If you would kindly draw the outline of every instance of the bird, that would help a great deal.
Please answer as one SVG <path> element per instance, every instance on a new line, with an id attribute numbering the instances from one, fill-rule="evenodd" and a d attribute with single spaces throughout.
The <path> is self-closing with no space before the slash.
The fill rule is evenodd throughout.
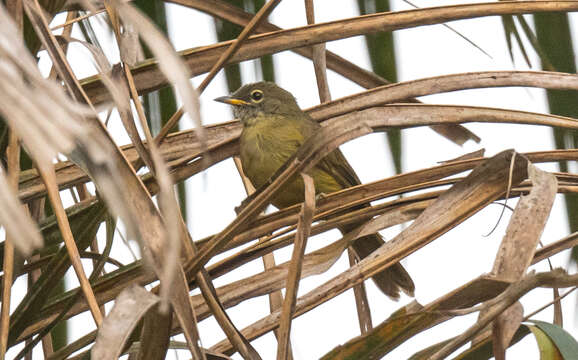
<path id="1" fill-rule="evenodd" d="M 243 171 L 254 187 L 259 188 L 266 183 L 285 162 L 294 155 L 302 144 L 322 127 L 300 108 L 294 96 L 289 92 L 272 82 L 262 81 L 245 85 L 230 95 L 216 98 L 215 101 L 232 105 L 235 118 L 239 119 L 243 126 L 240 138 L 240 158 Z M 330 193 L 361 184 L 360 180 L 340 150 L 336 149 L 318 162 L 310 173 L 313 178 L 317 195 Z M 400 263 L 396 263 L 379 273 L 373 276 L 373 281 L 384 294 L 395 300 L 399 299 L 401 291 L 412 297 L 415 289 L 414 281 Z M 302 202 L 304 198 L 304 184 L 301 176 L 294 176 L 278 193 L 270 202 L 276 207 L 281 209 Z M 385 242 L 378 233 L 359 238 L 353 242 L 352 247 L 358 259 L 364 259 Z M 344 234 L 363 224 L 342 225 L 339 229 Z"/>

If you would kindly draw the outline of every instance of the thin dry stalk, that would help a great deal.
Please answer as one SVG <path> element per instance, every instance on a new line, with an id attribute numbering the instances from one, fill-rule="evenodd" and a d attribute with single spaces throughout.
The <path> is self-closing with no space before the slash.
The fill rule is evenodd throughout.
<path id="1" fill-rule="evenodd" d="M 305 189 L 304 200 L 298 223 L 291 263 L 286 282 L 286 294 L 281 311 L 279 330 L 279 344 L 277 354 L 277 360 L 284 360 L 288 359 L 290 338 L 291 322 L 294 313 L 302 267 L 307 241 L 310 233 L 311 225 L 315 208 L 315 188 L 313 179 L 310 175 L 303 173 L 302 175 Z"/>
<path id="2" fill-rule="evenodd" d="M 146 143 L 151 145 L 147 149 L 140 138 L 135 126 L 134 128 L 133 136 L 139 139 L 133 142 L 137 148 L 140 146 L 139 155 L 154 176 L 159 171 L 158 166 L 155 162 L 153 152 L 157 153 L 157 158 L 162 158 L 158 154 L 158 147 L 153 140 L 142 104 L 136 90 L 132 73 L 128 64 L 124 61 L 123 68 L 128 85 L 130 96 L 137 112 L 137 117 L 145 135 Z"/>
<path id="3" fill-rule="evenodd" d="M 13 279 L 14 261 L 14 247 L 11 238 L 7 236 L 5 242 L 3 264 L 3 269 L 4 275 L 2 285 L 2 301 L 0 317 L 0 359 L 4 359 L 7 348 L 10 323 L 10 315 L 11 291 Z"/>
<path id="4" fill-rule="evenodd" d="M 439 360 L 444 359 L 482 330 L 493 320 L 521 297 L 530 291 L 538 287 L 555 287 L 559 288 L 566 287 L 571 287 L 578 283 L 578 275 L 569 275 L 564 271 L 559 269 L 550 272 L 531 274 L 527 275 L 521 280 L 511 285 L 501 294 L 492 300 L 490 310 L 481 317 L 478 322 L 456 337 L 430 357 L 430 360 Z"/>
<path id="5" fill-rule="evenodd" d="M 165 284 L 161 290 L 161 311 L 167 311 L 168 304 L 179 261 L 179 256 L 181 247 L 179 239 L 182 238 L 178 229 L 182 219 L 175 196 L 171 179 L 166 166 L 148 127 L 143 107 L 134 87 L 134 81 L 129 67 L 125 64 L 124 69 L 129 85 L 130 93 L 138 113 L 141 127 L 144 131 L 147 142 L 149 145 L 148 150 L 153 163 L 148 165 L 151 172 L 155 177 L 160 187 L 159 200 L 160 207 L 167 229 L 168 235 L 167 237 L 168 247 L 161 280 Z"/>
<path id="6" fill-rule="evenodd" d="M 199 136 L 202 146 L 206 138 L 199 111 L 200 106 L 198 97 L 199 93 L 194 89 L 189 80 L 190 76 L 189 71 L 181 60 L 177 55 L 171 45 L 165 37 L 148 18 L 133 8 L 130 4 L 117 0 L 109 0 L 124 20 L 132 25 L 147 44 L 158 60 L 158 65 L 166 76 L 179 92 L 184 108 L 191 117 Z M 160 133 L 157 137 L 158 143 L 162 142 L 162 138 Z"/>
<path id="7" fill-rule="evenodd" d="M 532 263 L 533 264 L 548 258 L 564 250 L 578 245 L 578 232 L 575 232 L 557 241 L 547 245 L 536 251 Z"/>
<path id="8" fill-rule="evenodd" d="M 187 273 L 195 273 L 200 270 L 217 251 L 230 241 L 239 229 L 243 227 L 268 205 L 270 199 L 288 182 L 291 177 L 309 166 L 313 165 L 344 142 L 368 133 L 368 129 L 364 126 L 352 125 L 354 126 L 325 127 L 306 141 L 299 150 L 275 175 L 271 180 L 271 183 L 264 186 L 239 213 L 235 220 L 203 247 L 198 256 L 187 265 Z"/>
<path id="9" fill-rule="evenodd" d="M 214 64 L 208 74 L 198 88 L 199 93 L 202 93 L 204 90 L 224 65 L 235 53 L 240 48 L 243 43 L 260 24 L 265 19 L 266 19 L 273 9 L 279 4 L 281 0 L 271 0 L 265 4 L 244 28 L 240 34 L 223 53 Z M 160 131 L 156 138 L 157 143 L 161 144 L 168 133 L 176 124 L 180 119 L 184 113 L 183 108 L 179 108 L 170 118 Z"/>
<path id="10" fill-rule="evenodd" d="M 106 9 L 101 9 L 94 12 L 90 12 L 85 14 L 86 15 L 71 17 L 73 18 L 67 18 L 65 22 L 61 24 L 55 26 L 51 28 L 51 31 L 57 30 L 64 27 L 72 27 L 74 24 L 91 17 L 102 13 L 106 11 Z M 69 11 L 69 14 L 74 12 L 73 11 Z"/>
<path id="11" fill-rule="evenodd" d="M 356 305 L 357 315 L 361 334 L 364 334 L 370 331 L 373 327 L 367 294 L 365 288 L 365 283 L 361 283 L 353 287 L 354 294 Z M 356 257 L 352 249 L 348 247 L 348 253 L 349 263 L 352 267 L 356 262 Z"/>
<path id="12" fill-rule="evenodd" d="M 554 12 L 569 12 L 578 10 L 578 4 L 574 1 L 518 1 L 514 2 L 504 2 L 460 5 L 403 11 L 394 13 L 383 13 L 313 25 L 299 28 L 269 33 L 251 37 L 232 59 L 229 63 L 234 63 L 259 57 L 269 54 L 304 46 L 309 46 L 326 42 L 379 31 L 390 31 L 440 23 L 456 20 L 487 16 L 524 14 L 529 13 Z M 184 56 L 193 77 L 209 70 L 229 45 L 229 41 L 220 45 L 187 51 Z M 156 64 L 149 63 L 139 70 L 139 75 L 135 74 L 136 83 L 140 94 L 155 90 L 165 85 L 166 81 L 155 68 Z M 96 104 L 106 100 L 108 96 L 96 81 L 96 77 L 87 89 Z"/>
<path id="13" fill-rule="evenodd" d="M 155 143 L 151 141 L 152 139 L 146 118 L 145 113 L 135 88 L 134 79 L 130 69 L 130 65 L 124 57 L 133 58 L 132 54 L 126 54 L 126 51 L 121 51 L 121 58 L 124 77 L 128 86 L 128 91 L 132 99 L 136 109 L 139 120 L 147 141 L 151 146 L 148 150 L 141 139 L 135 123 L 135 120 L 132 114 L 128 98 L 123 97 L 120 99 L 116 100 L 122 122 L 131 140 L 138 152 L 141 159 L 149 169 L 152 174 L 156 174 L 156 167 L 151 157 L 151 153 L 156 150 Z M 117 43 L 121 44 L 125 43 L 123 36 L 120 29 L 120 21 L 116 12 L 109 2 L 105 2 L 104 5 L 110 20 Z M 128 103 L 118 104 L 122 99 Z M 125 27 L 125 32 L 129 32 L 129 27 Z M 162 192 L 165 187 L 161 187 Z"/>
<path id="14" fill-rule="evenodd" d="M 324 43 L 312 46 L 313 61 L 314 69 L 317 83 L 320 102 L 323 103 L 330 101 L 331 97 L 328 84 L 326 70 L 326 65 L 325 44 Z M 307 22 L 310 26 L 315 23 L 314 7 L 313 0 L 305 0 L 305 5 Z"/>
<path id="15" fill-rule="evenodd" d="M 522 322 L 528 321 L 529 320 L 534 316 L 547 308 L 552 305 L 558 303 L 564 298 L 570 294 L 578 289 L 578 287 L 574 287 L 569 290 L 563 294 L 557 297 L 548 303 L 532 312 L 527 315 L 523 318 Z"/>
<path id="16" fill-rule="evenodd" d="M 516 111 L 509 111 L 485 108 L 465 107 L 454 107 L 455 111 L 450 107 L 420 107 L 412 108 L 401 106 L 407 113 L 397 114 L 397 118 L 405 114 L 407 118 L 418 118 L 424 121 L 400 121 L 396 124 L 389 121 L 382 121 L 380 126 L 375 130 L 385 129 L 389 126 L 417 126 L 423 124 L 431 125 L 449 123 L 448 112 L 452 112 L 452 123 L 471 121 L 490 121 L 548 125 L 575 128 L 576 123 L 574 119 Z M 180 157 L 182 162 L 188 162 L 198 158 L 209 159 L 212 164 L 238 152 L 235 142 L 238 138 L 241 126 L 237 121 L 206 127 L 208 152 L 204 153 L 199 138 L 194 135 L 193 130 L 182 132 L 177 135 L 170 137 L 172 144 L 167 148 L 161 148 L 162 152 L 170 155 L 171 160 Z M 528 85 L 543 86 L 550 89 L 578 89 L 578 76 L 566 74 L 542 73 L 529 73 L 521 72 L 517 75 L 492 72 L 473 74 L 469 77 L 473 82 L 475 78 L 486 79 L 484 87 L 492 83 L 497 86 L 516 85 Z M 90 180 L 80 169 L 74 169 L 68 164 L 59 169 L 59 174 L 65 178 L 59 178 L 59 184 L 73 184 Z M 20 186 L 23 200 L 43 195 L 41 183 L 38 178 L 32 177 Z M 333 109 L 325 105 L 317 110 L 311 108 L 310 112 L 316 120 L 320 120 L 328 116 L 339 113 L 344 105 L 340 100 L 331 102 Z M 441 78 L 431 82 L 443 87 L 447 90 L 457 90 L 463 83 L 468 81 L 468 74 L 460 77 L 447 78 L 447 86 L 443 85 L 445 80 Z M 180 169 L 177 180 L 185 178 L 198 172 L 206 166 L 193 162 L 191 166 Z M 352 108 L 347 106 L 348 110 L 356 111 L 365 107 L 384 104 L 380 97 L 373 100 L 361 103 Z M 376 110 L 367 109 L 368 113 L 374 116 L 386 116 L 397 111 L 397 105 L 387 110 L 380 109 Z M 126 156 L 132 161 L 136 161 L 138 154 L 131 149 Z M 428 121 L 429 112 L 441 112 L 435 120 Z M 401 94 L 387 98 L 387 102 L 408 93 L 405 91 Z M 436 93 L 435 86 L 431 86 L 427 93 Z M 491 80 L 495 78 L 508 80 L 503 82 Z M 469 109 L 466 112 L 457 109 Z M 388 96 L 386 92 L 380 96 Z M 378 114 L 386 110 L 386 114 Z M 465 113 L 460 116 L 459 112 Z M 176 167 L 178 163 L 173 162 Z"/>
<path id="17" fill-rule="evenodd" d="M 233 159 L 238 172 L 245 188 L 246 193 L 250 195 L 254 193 L 255 189 L 250 181 L 244 173 L 243 170 L 240 158 L 238 156 L 234 156 Z M 273 312 L 282 307 L 283 301 L 283 296 L 281 290 L 277 290 L 268 294 L 270 312 Z M 262 261 L 265 271 L 272 269 L 276 266 L 275 261 L 274 252 L 268 252 L 262 256 Z M 288 359 L 292 359 L 292 351 L 290 346 L 288 352 Z M 274 332 L 277 341 L 279 341 L 279 333 L 277 329 Z M 262 237 L 259 239 L 259 243 L 262 243 L 267 240 L 267 237 Z"/>
<path id="18" fill-rule="evenodd" d="M 327 53 L 325 43 L 312 46 L 312 57 L 317 84 L 319 97 L 321 103 L 325 103 L 331 101 L 331 97 L 327 77 Z M 353 288 L 361 334 L 372 328 L 370 311 L 364 284 L 360 283 Z M 313 0 L 305 0 L 305 4 L 307 23 L 310 25 L 315 23 L 314 6 Z M 356 261 L 352 248 L 348 248 L 348 254 L 350 265 L 353 265 Z"/>
<path id="19" fill-rule="evenodd" d="M 319 286 L 297 300 L 295 314 L 301 314 L 310 310 L 336 296 L 358 283 L 363 281 L 402 259 L 456 226 L 493 201 L 505 192 L 504 182 L 507 178 L 510 160 L 513 155 L 513 151 L 505 151 L 486 161 L 471 172 L 464 180 L 460 181 L 440 196 L 408 227 L 396 237 L 383 245 L 369 256 L 365 258 L 338 276 Z M 279 313 L 264 318 L 242 332 L 250 339 L 274 329 Z M 516 185 L 526 177 L 527 160 L 518 155 L 515 162 L 512 184 Z"/>
<path id="20" fill-rule="evenodd" d="M 327 63 L 327 67 L 355 83 L 367 89 L 389 84 L 390 82 L 374 73 L 366 70 L 347 60 L 325 49 L 324 50 L 323 60 Z M 245 26 L 251 20 L 253 15 L 224 1 L 214 0 L 210 3 L 200 0 L 169 0 L 169 1 L 180 5 L 197 9 L 210 15 L 241 26 Z M 480 141 L 479 137 L 461 125 L 437 125 L 431 127 L 434 131 L 459 145 L 463 144 L 469 140 Z M 315 54 L 312 52 L 315 46 L 292 49 L 292 51 L 313 61 Z M 282 29 L 273 24 L 265 22 L 256 30 L 261 33 L 282 30 Z M 416 99 L 411 99 L 410 102 L 421 102 Z"/>
<path id="21" fill-rule="evenodd" d="M 92 107 L 91 101 L 75 76 L 65 55 L 57 40 L 50 30 L 48 22 L 44 15 L 42 7 L 37 0 L 24 0 L 23 5 L 26 12 L 29 18 L 45 48 L 49 53 L 60 78 L 62 79 L 72 97 L 79 102 L 87 104 Z"/>
<path id="22" fill-rule="evenodd" d="M 204 268 L 196 274 L 195 278 L 204 300 L 215 319 L 226 335 L 229 340 L 244 359 L 260 360 L 260 356 L 250 343 L 243 336 L 233 323 L 227 314 L 223 305 L 220 301 L 211 279 L 207 271 Z M 183 242 L 183 247 L 186 258 L 193 258 L 198 252 L 196 246 L 188 231 L 184 220 L 181 215 L 180 224 L 181 238 Z M 191 301 L 191 308 L 194 314 L 195 312 L 194 304 Z M 151 291 L 156 291 L 156 288 Z"/>
<path id="23" fill-rule="evenodd" d="M 578 75 L 565 73 L 538 71 L 484 71 L 482 72 L 459 73 L 412 80 L 378 87 L 362 92 L 341 98 L 329 103 L 319 105 L 306 110 L 315 120 L 320 121 L 343 114 L 371 107 L 384 105 L 396 102 L 403 102 L 410 98 L 468 89 L 514 86 L 522 86 L 566 90 L 578 88 Z"/>
<path id="24" fill-rule="evenodd" d="M 560 326 L 558 327 L 563 327 L 563 313 L 562 306 L 561 302 L 556 300 L 560 298 L 559 289 L 555 288 L 553 288 L 553 299 L 554 297 L 553 306 L 553 314 L 554 312 L 553 319 L 553 324 Z"/>
<path id="25" fill-rule="evenodd" d="M 176 316 L 183 329 L 188 348 L 193 356 L 194 359 L 206 359 L 204 351 L 200 347 L 200 338 L 197 326 L 197 322 L 194 308 L 188 293 L 188 288 L 181 284 L 187 284 L 187 279 L 179 263 L 177 270 L 177 276 L 173 285 L 173 295 L 171 298 L 172 305 L 175 310 Z"/>
<path id="26" fill-rule="evenodd" d="M 66 38 L 70 37 L 70 36 L 72 32 L 72 25 L 69 25 L 64 27 L 63 34 L 62 32 L 61 36 Z M 49 76 L 48 78 L 53 80 L 56 79 L 57 73 L 57 71 L 54 65 L 52 65 Z M 67 15 L 67 21 L 76 17 L 77 13 L 77 11 L 69 11 Z M 66 53 L 68 49 L 68 43 L 63 44 L 63 52 Z"/>
<path id="27" fill-rule="evenodd" d="M 44 210 L 45 198 L 41 198 L 43 199 L 36 200 L 30 203 L 28 206 L 29 207 L 32 219 L 39 223 L 44 219 L 45 215 Z M 54 352 L 51 333 L 50 333 L 42 338 L 42 348 L 45 358 L 48 358 Z M 27 288 L 30 289 L 34 286 L 33 285 L 38 279 L 41 275 L 41 269 L 35 269 L 30 272 L 28 279 Z M 41 257 L 38 255 L 32 255 L 27 261 L 29 266 Z M 25 360 L 32 360 L 32 351 L 26 354 Z M 27 339 L 26 344 L 32 341 L 31 339 Z M 105 312 L 104 311 L 101 307 L 101 312 Z M 23 268 L 27 266 L 25 265 Z"/>
<path id="28" fill-rule="evenodd" d="M 149 276 L 143 276 L 139 267 L 135 267 L 119 273 L 119 276 L 111 277 L 110 281 L 100 282 L 97 288 L 100 294 L 99 297 L 99 302 L 107 301 L 114 298 L 116 292 L 110 292 L 111 286 L 123 286 L 131 281 L 137 281 L 143 283 L 147 283 L 155 280 Z M 548 252 L 546 253 L 541 250 L 537 252 L 536 256 L 542 256 L 543 260 L 543 254 L 551 255 L 570 247 L 578 241 L 574 235 L 568 239 L 564 239 L 545 248 Z M 210 267 L 209 270 L 213 276 L 218 276 L 228 271 L 227 269 L 234 268 L 243 263 L 244 259 L 246 259 L 246 254 L 240 253 L 240 258 L 242 261 L 238 263 L 231 262 L 230 267 L 226 262 L 221 265 L 217 264 Z M 361 194 L 366 192 L 376 184 L 367 184 L 360 188 L 351 190 L 350 190 Z M 337 225 L 334 223 L 328 222 L 324 222 L 315 226 L 312 231 L 316 233 L 315 227 L 329 225 L 328 227 L 324 227 L 319 231 L 324 231 Z M 332 206 L 343 201 L 352 201 L 341 197 L 334 198 L 335 196 L 331 194 L 328 199 L 332 198 L 335 203 L 331 202 L 326 205 Z M 273 243 L 271 243 L 271 249 L 266 249 L 262 252 L 256 251 L 254 255 L 256 257 L 263 256 L 261 255 L 279 247 L 273 247 Z M 535 160 L 539 159 L 543 160 L 547 158 L 543 156 L 547 153 L 539 153 L 537 154 L 531 154 L 530 157 Z M 274 219 L 276 215 L 287 216 L 287 210 L 278 212 L 281 214 L 276 213 L 269 215 L 269 219 Z M 445 169 L 453 168 L 451 164 L 434 168 L 437 169 L 432 173 L 439 173 L 440 169 Z M 469 169 L 471 165 L 479 162 L 479 160 L 470 160 L 472 161 L 462 162 L 468 166 L 464 169 Z M 70 315 L 86 309 L 81 306 L 76 308 Z M 294 240 L 290 236 L 285 240 L 288 245 Z M 413 176 L 419 175 L 418 177 L 423 179 L 424 174 L 419 176 L 420 172 L 412 175 Z M 48 312 L 38 316 L 41 317 L 50 316 Z M 412 198 L 404 198 L 404 201 L 410 201 Z M 401 176 L 399 180 L 403 179 L 405 176 Z M 369 199 L 376 199 L 370 196 Z M 359 213 L 354 216 L 361 216 Z M 249 284 L 249 286 L 255 285 L 254 282 L 253 284 Z M 276 226 L 286 226 L 281 224 Z M 110 282 L 110 286 L 105 285 Z M 265 229 L 266 232 L 271 231 Z M 554 152 L 559 154 L 559 151 Z M 427 169 L 430 171 L 433 169 Z M 106 292 L 102 292 L 106 289 Z"/>
<path id="29" fill-rule="evenodd" d="M 558 186 L 555 176 L 540 170 L 528 162 L 528 171 L 529 177 L 532 182 L 532 188 L 529 194 L 521 198 L 515 209 L 495 259 L 492 274 L 500 278 L 508 279 L 513 282 L 521 279 L 524 275 L 532 260 L 551 209 Z M 496 359 L 505 360 L 505 352 L 523 317 L 523 307 L 517 302 L 496 318 L 493 323 L 493 346 Z M 480 312 L 479 318 L 483 318 L 488 309 Z"/>
<path id="30" fill-rule="evenodd" d="M 88 190 L 85 184 L 83 184 L 75 188 L 78 194 L 78 199 L 77 203 L 84 200 L 88 199 L 91 195 Z M 89 246 L 92 253 L 98 256 L 99 252 L 98 240 L 96 235 Z M 93 260 L 93 267 L 98 265 L 97 256 Z M 101 313 L 105 313 L 104 307 L 101 307 Z M 117 262 L 117 266 L 121 266 L 123 265 Z M 80 255 L 85 257 L 86 252 Z M 111 260 L 110 258 L 106 260 Z M 104 270 L 103 273 L 104 275 Z"/>
<path id="31" fill-rule="evenodd" d="M 231 44 L 212 67 L 209 73 L 205 78 L 199 87 L 199 91 L 202 92 L 215 76 L 225 63 L 227 63 L 230 59 L 241 46 L 246 39 L 253 33 L 256 28 L 258 28 L 262 21 L 266 19 L 276 6 L 279 4 L 281 0 L 270 0 L 264 5 L 244 28 L 238 37 Z"/>
<path id="32" fill-rule="evenodd" d="M 15 233 L 7 232 L 5 241 L 3 270 L 4 274 L 2 285 L 2 301 L 0 317 L 0 359 L 4 359 L 7 348 L 10 320 L 11 289 L 14 277 L 14 247 L 13 242 L 17 236 Z M 21 149 L 16 134 L 12 131 L 9 132 L 9 143 L 6 152 L 8 169 L 8 181 L 13 190 L 17 191 L 18 187 L 18 182 L 20 170 L 20 153 Z"/>
<path id="33" fill-rule="evenodd" d="M 180 233 L 178 230 L 182 220 L 174 194 L 173 187 L 168 171 L 148 126 L 145 113 L 135 88 L 133 76 L 128 63 L 123 61 L 123 67 L 125 76 L 128 84 L 130 95 L 136 108 L 141 127 L 145 135 L 146 140 L 149 145 L 148 149 L 145 148 L 137 132 L 134 136 L 138 139 L 137 144 L 141 144 L 141 150 L 139 153 L 142 159 L 148 159 L 148 164 L 145 160 L 145 162 L 152 174 L 156 179 L 160 187 L 159 200 L 161 212 L 164 217 L 168 235 L 167 237 L 168 245 L 162 271 L 161 280 L 165 285 L 161 289 L 161 312 L 168 312 L 168 304 L 171 292 L 173 281 L 176 276 L 177 266 L 179 261 L 180 247 Z M 114 30 L 120 40 L 120 30 L 117 23 Z"/>
<path id="34" fill-rule="evenodd" d="M 205 302 L 211 310 L 213 315 L 225 333 L 231 343 L 244 359 L 256 360 L 260 360 L 261 358 L 255 349 L 251 345 L 250 343 L 233 324 L 226 312 L 224 307 L 219 300 L 215 288 L 211 282 L 207 272 L 203 269 L 196 277 L 197 283 L 202 292 Z"/>
<path id="35" fill-rule="evenodd" d="M 56 217 L 61 234 L 69 255 L 71 263 L 75 272 L 84 296 L 88 304 L 89 309 L 97 327 L 101 324 L 103 318 L 92 288 L 82 265 L 79 252 L 74 239 L 66 213 L 63 206 L 62 200 L 56 184 L 56 176 L 53 168 L 46 168 L 42 165 L 38 164 L 37 169 L 45 183 L 50 201 Z"/>

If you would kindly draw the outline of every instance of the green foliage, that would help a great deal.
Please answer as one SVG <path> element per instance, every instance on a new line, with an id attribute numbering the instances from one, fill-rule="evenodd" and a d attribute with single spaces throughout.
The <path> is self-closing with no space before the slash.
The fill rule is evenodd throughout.
<path id="1" fill-rule="evenodd" d="M 177 104 L 175 94 L 172 87 L 164 87 L 164 88 L 151 92 L 142 96 L 147 123 L 153 136 L 157 134 L 177 110 Z M 164 1 L 158 0 L 138 0 L 133 3 L 150 18 L 165 35 L 168 35 L 167 19 Z M 179 205 L 184 219 L 187 219 L 187 201 L 186 188 L 184 183 L 179 183 L 177 186 Z M 152 51 L 142 42 L 144 57 L 149 58 L 153 57 Z M 170 129 L 171 132 L 177 129 Z"/>
<path id="2" fill-rule="evenodd" d="M 568 17 L 566 13 L 551 13 L 549 14 L 538 14 L 534 15 L 536 33 L 539 43 L 555 70 L 575 74 L 576 72 L 575 58 Z M 553 114 L 578 118 L 578 92 L 562 90 L 547 90 L 547 95 L 550 111 Z M 553 132 L 556 148 L 561 149 L 578 148 L 578 132 L 573 130 L 559 129 L 554 128 Z M 565 194 L 565 201 L 570 230 L 570 232 L 578 231 L 578 196 L 574 194 Z M 568 172 L 568 163 L 562 160 L 559 164 L 561 172 Z M 573 248 L 573 260 L 578 262 L 578 248 Z"/>
<path id="3" fill-rule="evenodd" d="M 373 72 L 382 77 L 392 82 L 397 82 L 397 69 L 395 53 L 395 46 L 392 32 L 378 32 L 380 33 L 369 34 L 365 35 L 366 43 L 372 67 Z M 400 129 L 392 129 L 386 133 L 390 151 L 394 164 L 395 169 L 398 174 L 402 172 L 402 138 Z M 378 12 L 386 12 L 391 10 L 389 0 L 358 0 L 358 5 L 361 16 L 362 15 Z"/>
<path id="4" fill-rule="evenodd" d="M 550 357 L 541 357 L 545 360 L 552 358 L 553 360 L 558 353 L 563 360 L 568 360 L 575 359 L 578 353 L 578 343 L 574 337 L 558 325 L 536 320 L 530 321 L 535 324 L 535 327 L 529 326 L 535 336 L 539 346 L 541 354 L 545 351 L 553 355 Z M 536 328 L 539 328 L 540 332 L 536 331 Z"/>

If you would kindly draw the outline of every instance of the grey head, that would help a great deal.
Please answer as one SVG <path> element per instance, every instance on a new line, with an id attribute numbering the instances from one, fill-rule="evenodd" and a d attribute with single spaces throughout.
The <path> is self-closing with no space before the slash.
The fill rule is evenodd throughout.
<path id="1" fill-rule="evenodd" d="M 214 100 L 228 104 L 233 105 L 233 112 L 235 117 L 246 123 L 252 119 L 264 115 L 289 115 L 302 112 L 292 94 L 273 83 L 264 81 L 245 85 L 240 88 L 231 95 L 217 98 Z"/>

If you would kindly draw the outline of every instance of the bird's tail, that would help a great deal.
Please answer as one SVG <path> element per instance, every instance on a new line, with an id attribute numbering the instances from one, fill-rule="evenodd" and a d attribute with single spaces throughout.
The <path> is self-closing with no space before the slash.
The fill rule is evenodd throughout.
<path id="1" fill-rule="evenodd" d="M 372 277 L 373 281 L 384 294 L 395 300 L 399 299 L 401 290 L 409 296 L 414 296 L 415 286 L 413 281 L 408 273 L 400 263 L 396 263 L 377 274 Z M 359 259 L 363 259 L 381 246 L 385 242 L 379 234 L 373 234 L 356 239 L 352 246 Z"/>

